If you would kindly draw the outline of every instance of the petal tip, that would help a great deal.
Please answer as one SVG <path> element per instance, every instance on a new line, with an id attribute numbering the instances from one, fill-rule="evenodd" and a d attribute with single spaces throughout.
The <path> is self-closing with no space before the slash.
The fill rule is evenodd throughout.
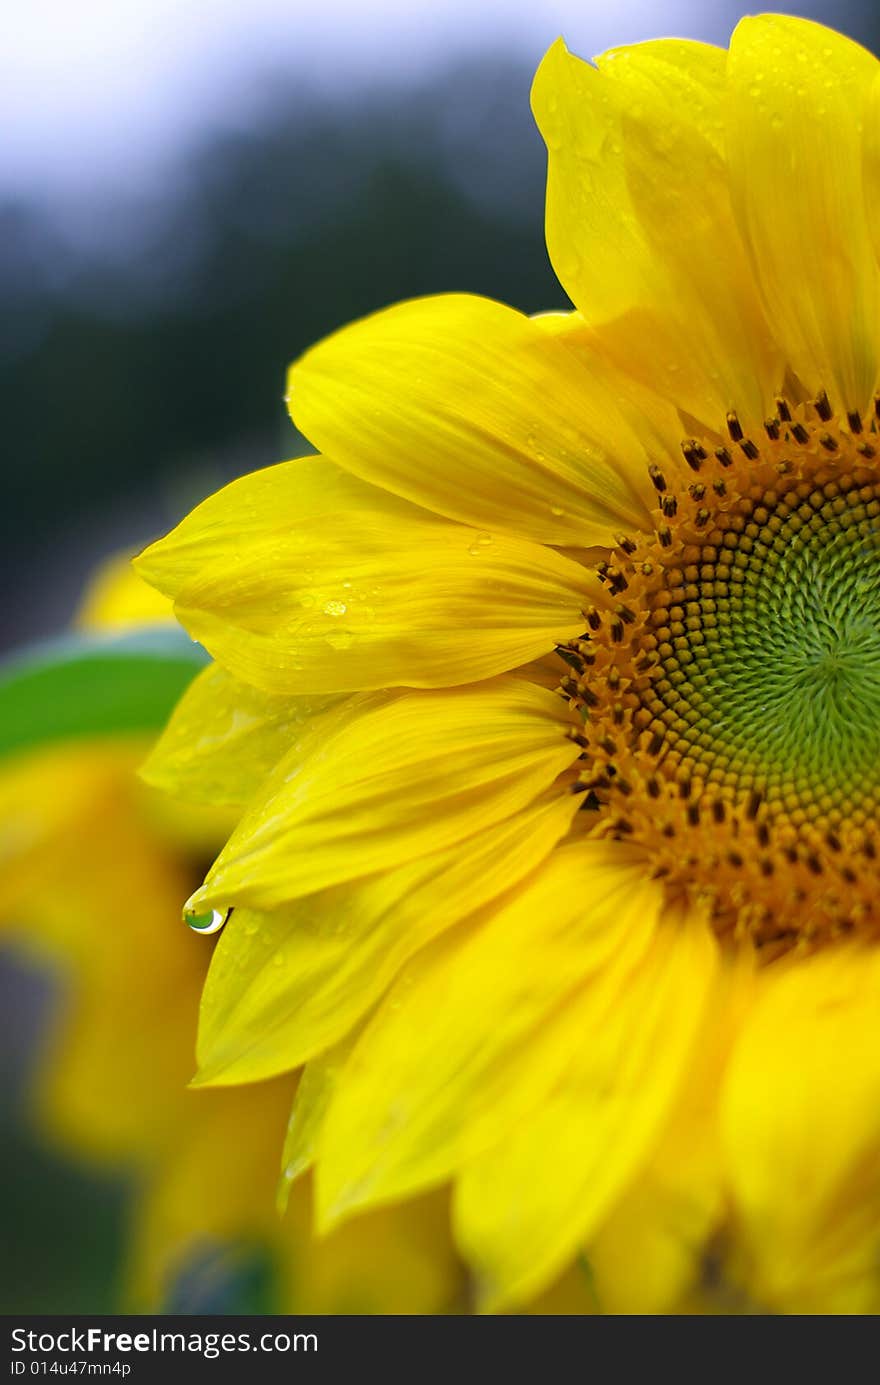
<path id="1" fill-rule="evenodd" d="M 536 69 L 531 88 L 531 105 L 534 116 L 540 127 L 542 114 L 553 103 L 548 99 L 551 94 L 548 88 L 548 84 L 556 74 L 559 64 L 571 55 L 563 36 L 558 36 L 544 54 Z"/>
<path id="2" fill-rule="evenodd" d="M 358 1212 L 365 1210 L 370 1200 L 370 1194 L 367 1177 L 355 1175 L 336 1180 L 329 1186 L 324 1168 L 319 1162 L 316 1167 L 316 1179 L 314 1209 L 314 1232 L 321 1237 L 328 1235 L 342 1223 Z"/>
<path id="3" fill-rule="evenodd" d="M 248 1073 L 243 1075 L 236 1072 L 235 1058 L 222 1051 L 222 1045 L 217 1045 L 206 1053 L 201 1046 L 197 1046 L 196 1058 L 198 1066 L 187 1087 L 192 1090 L 210 1088 L 243 1086 L 248 1084 L 253 1080 Z"/>
<path id="4" fill-rule="evenodd" d="M 130 560 L 136 574 L 146 583 L 159 591 L 173 601 L 176 595 L 179 584 L 175 579 L 173 563 L 169 563 L 169 556 L 167 552 L 168 536 L 163 536 L 148 545 Z"/>
<path id="5" fill-rule="evenodd" d="M 199 1090 L 207 1088 L 214 1084 L 216 1075 L 208 1068 L 199 1067 L 196 1072 L 187 1084 L 187 1090 Z"/>
<path id="6" fill-rule="evenodd" d="M 186 900 L 182 911 L 183 921 L 186 922 L 189 915 L 201 913 L 208 905 L 208 893 L 207 882 L 201 886 Z"/>

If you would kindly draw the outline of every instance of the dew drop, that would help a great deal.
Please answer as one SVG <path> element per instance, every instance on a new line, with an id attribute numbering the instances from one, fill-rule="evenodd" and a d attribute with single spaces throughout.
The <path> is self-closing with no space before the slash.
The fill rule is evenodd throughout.
<path id="1" fill-rule="evenodd" d="M 225 924 L 233 911 L 232 907 L 225 910 L 213 909 L 203 913 L 197 913 L 193 911 L 184 911 L 184 921 L 193 931 L 203 934 L 211 934 L 219 931 Z"/>
<path id="2" fill-rule="evenodd" d="M 347 611 L 347 607 L 345 603 L 338 600 L 331 600 L 326 602 L 323 609 L 325 614 L 330 616 L 337 617 L 345 615 Z"/>

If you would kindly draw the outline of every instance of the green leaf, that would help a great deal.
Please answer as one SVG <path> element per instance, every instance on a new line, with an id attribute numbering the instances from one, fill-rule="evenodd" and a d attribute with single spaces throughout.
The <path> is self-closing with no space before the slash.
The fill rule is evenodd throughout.
<path id="1" fill-rule="evenodd" d="M 56 740 L 159 731 L 191 679 L 208 661 L 208 655 L 177 626 L 147 626 L 129 634 L 113 636 L 89 633 L 74 635 L 36 645 L 0 663 L 0 756 Z"/>

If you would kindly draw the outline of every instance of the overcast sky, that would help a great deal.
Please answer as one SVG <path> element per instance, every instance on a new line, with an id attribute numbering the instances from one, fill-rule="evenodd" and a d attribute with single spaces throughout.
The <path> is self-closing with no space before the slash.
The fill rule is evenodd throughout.
<path id="1" fill-rule="evenodd" d="M 243 122 L 259 103 L 265 72 L 273 70 L 277 81 L 304 72 L 313 84 L 336 90 L 416 82 L 428 71 L 473 52 L 515 52 L 532 65 L 559 33 L 584 57 L 614 44 L 673 33 L 725 43 L 737 13 L 754 7 L 724 0 L 447 0 L 6 0 L 0 10 L 0 184 L 52 196 L 95 186 L 144 182 L 191 133 L 222 119 Z M 825 0 L 798 0 L 780 7 L 833 17 L 848 8 Z"/>
<path id="2" fill-rule="evenodd" d="M 724 42 L 729 25 L 726 5 L 672 0 L 652 4 L 644 0 L 17 0 L 0 6 L 0 181 L 40 191 L 142 176 L 176 141 L 219 117 L 245 120 L 260 96 L 260 73 L 306 72 L 315 84 L 332 88 L 417 81 L 425 71 L 473 51 L 517 51 L 533 63 L 558 33 L 564 33 L 574 49 L 588 56 L 612 44 L 674 31 Z"/>

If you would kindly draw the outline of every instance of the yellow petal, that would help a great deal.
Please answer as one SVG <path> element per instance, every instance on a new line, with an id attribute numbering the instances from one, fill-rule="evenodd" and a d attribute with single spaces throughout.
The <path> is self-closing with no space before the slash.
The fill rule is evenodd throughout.
<path id="1" fill-rule="evenodd" d="M 863 147 L 863 168 L 866 216 L 874 247 L 875 259 L 880 263 L 880 73 L 872 83 L 866 114 Z"/>
<path id="2" fill-rule="evenodd" d="M 202 862 L 213 857 L 230 834 L 242 814 L 243 804 L 220 800 L 220 796 L 213 802 L 200 802 L 190 798 L 185 798 L 147 784 L 138 779 L 133 786 L 138 802 L 140 816 L 147 830 L 177 855 L 193 861 Z"/>
<path id="3" fill-rule="evenodd" d="M 292 1184 L 312 1166 L 316 1154 L 317 1142 L 325 1116 L 360 1030 L 354 1028 L 345 1038 L 308 1062 L 302 1070 L 293 1101 L 282 1154 L 282 1174 L 277 1198 L 279 1212 L 283 1215 L 287 1208 Z"/>
<path id="4" fill-rule="evenodd" d="M 559 655 L 555 652 L 524 665 L 512 671 L 514 675 L 553 691 L 559 688 L 562 669 Z"/>
<path id="5" fill-rule="evenodd" d="M 274 1200 L 278 1151 L 292 1091 L 289 1079 L 235 1091 L 186 1093 L 173 1141 L 155 1165 L 138 1198 L 128 1249 L 127 1296 L 133 1312 L 160 1312 L 176 1279 L 192 1257 L 208 1248 L 268 1246 L 279 1237 Z"/>
<path id="6" fill-rule="evenodd" d="M 179 920 L 180 900 L 189 874 L 186 865 L 153 840 L 138 817 L 131 790 L 133 768 L 123 750 L 114 793 L 105 781 L 103 795 L 82 804 L 83 814 L 67 834 L 39 843 L 29 867 L 33 883 L 14 903 L 29 946 L 46 951 L 69 982 L 72 1005 L 62 1013 L 34 1088 L 43 1129 L 94 1159 L 151 1158 L 174 1127 L 192 1065 L 197 999 L 205 968 L 204 950 Z"/>
<path id="7" fill-rule="evenodd" d="M 804 1313 L 877 1313 L 880 1307 L 876 1249 L 880 1240 L 880 1048 L 876 1019 L 880 1004 L 880 959 L 873 948 L 841 946 L 810 958 L 791 958 L 768 969 L 764 987 L 735 1050 L 720 1102 L 723 1150 L 731 1187 L 745 1284 L 753 1300 L 765 1310 Z"/>
<path id="8" fill-rule="evenodd" d="M 138 570 L 174 599 L 179 619 L 235 677 L 275 694 L 327 693 L 395 686 L 451 686 L 490 676 L 548 652 L 558 640 L 572 637 L 583 629 L 583 604 L 601 598 L 599 587 L 583 568 L 539 544 L 446 521 L 345 474 L 324 458 L 303 458 L 236 481 L 198 507 L 171 535 L 143 553 Z"/>
<path id="9" fill-rule="evenodd" d="M 81 832 L 84 820 L 99 820 L 120 798 L 120 781 L 133 773 L 144 747 L 136 741 L 129 744 L 73 743 L 60 746 L 55 744 L 6 758 L 0 778 L 0 926 L 33 919 L 35 913 L 47 911 L 57 919 L 66 938 L 62 892 L 60 886 L 66 869 L 82 870 Z"/>
<path id="10" fill-rule="evenodd" d="M 591 1264 L 584 1255 L 579 1255 L 566 1271 L 545 1290 L 522 1306 L 520 1311 L 531 1316 L 587 1316 L 598 1315 L 603 1311 L 597 1296 Z"/>
<path id="11" fill-rule="evenodd" d="M 571 1001 L 588 977 L 597 978 L 598 991 L 609 999 L 601 974 L 626 934 L 612 923 L 619 913 L 632 931 L 632 948 L 642 945 L 659 908 L 660 889 L 645 878 L 642 861 L 617 844 L 590 843 L 560 848 L 495 910 L 438 941 L 411 961 L 368 1024 L 342 1076 L 323 1127 L 317 1163 L 317 1215 L 321 1226 L 360 1205 L 385 1201 L 440 1181 L 524 1122 L 538 1120 L 538 1110 L 570 1062 L 573 1033 L 580 1029 Z"/>
<path id="12" fill-rule="evenodd" d="M 119 969 L 109 985 L 85 971 L 75 970 L 62 955 L 57 958 L 74 994 L 73 1013 L 53 1034 L 30 1098 L 41 1130 L 59 1144 L 94 1162 L 118 1166 L 122 1160 L 147 1163 L 175 1130 L 191 1069 L 197 983 L 185 990 L 168 992 L 185 979 L 160 969 L 145 975 Z M 115 919 L 104 914 L 104 927 L 114 927 Z M 155 1015 L 162 1014 L 162 1026 L 156 1024 Z"/>
<path id="13" fill-rule="evenodd" d="M 145 582 L 132 568 L 132 554 L 115 554 L 103 563 L 91 578 L 77 614 L 77 625 L 87 629 L 118 629 L 146 624 L 173 622 L 173 613 L 170 601 Z"/>
<path id="14" fill-rule="evenodd" d="M 704 919 L 673 913 L 656 926 L 647 948 L 642 937 L 635 948 L 628 934 L 637 918 L 634 900 L 617 900 L 616 919 L 606 916 L 605 924 L 617 947 L 606 963 L 608 976 L 582 986 L 571 1006 L 579 1025 L 566 1027 L 569 1061 L 544 1101 L 491 1149 L 465 1169 L 456 1186 L 454 1221 L 459 1246 L 478 1274 L 483 1308 L 491 1310 L 524 1300 L 546 1286 L 581 1245 L 648 1156 L 685 1077 L 713 983 L 717 949 Z"/>
<path id="15" fill-rule="evenodd" d="M 570 55 L 561 40 L 546 54 L 533 87 L 533 109 L 548 147 L 547 238 L 551 258 L 562 283 L 619 366 L 710 425 L 717 426 L 730 408 L 761 421 L 783 369 L 761 310 L 731 208 L 723 139 L 725 54 L 698 43 L 664 41 L 615 50 L 598 59 L 596 68 Z"/>
<path id="16" fill-rule="evenodd" d="M 448 1199 L 439 1192 L 351 1220 L 327 1237 L 315 1238 L 311 1224 L 311 1205 L 304 1193 L 294 1196 L 284 1224 L 280 1263 L 286 1282 L 282 1299 L 283 1311 L 302 1314 L 385 1315 L 466 1313 L 464 1271 L 454 1252 L 449 1228 Z"/>
<path id="17" fill-rule="evenodd" d="M 754 997 L 756 962 L 751 950 L 743 949 L 721 969 L 684 1082 L 650 1161 L 604 1220 L 586 1250 L 598 1303 L 603 1314 L 668 1314 L 680 1310 L 701 1287 L 711 1240 L 727 1211 L 718 1130 L 718 1094 L 732 1047 Z"/>
<path id="18" fill-rule="evenodd" d="M 432 853 L 397 869 L 325 890 L 266 915 L 235 910 L 214 952 L 202 1002 L 199 1046 L 200 1082 L 257 1080 L 301 1063 L 346 1033 L 381 995 L 403 963 L 436 934 L 465 918 L 511 887 L 536 867 L 565 833 L 580 801 L 575 796 L 558 791 L 445 851 Z"/>
<path id="19" fill-rule="evenodd" d="M 319 447 L 355 474 L 449 517 L 493 531 L 499 529 L 556 545 L 611 544 L 617 528 L 645 527 L 648 461 L 635 433 L 624 424 L 610 394 L 554 333 L 496 301 L 462 295 L 448 295 L 403 303 L 346 328 L 314 347 L 290 369 L 288 401 L 295 424 Z"/>
<path id="20" fill-rule="evenodd" d="M 160 738 L 140 770 L 141 777 L 154 786 L 191 803 L 245 805 L 280 759 L 292 748 L 315 717 L 332 705 L 333 699 L 312 696 L 296 698 L 264 693 L 235 679 L 215 664 L 202 671 L 185 691 Z"/>
<path id="21" fill-rule="evenodd" d="M 879 69 L 876 60 L 858 45 L 820 25 L 787 16 L 767 15 L 743 19 L 732 36 L 729 61 L 729 144 L 734 204 L 774 332 L 791 365 L 810 391 L 826 388 L 835 408 L 864 411 L 877 379 L 880 281 L 865 212 L 862 165 L 862 131 L 871 86 Z"/>
<path id="22" fill-rule="evenodd" d="M 252 804 L 190 904 L 197 909 L 235 905 L 272 909 L 328 886 L 401 865 L 433 851 L 439 851 L 515 814 L 543 793 L 580 753 L 569 737 L 572 716 L 560 698 L 548 690 L 514 678 L 503 678 L 465 689 L 405 694 L 353 716 L 347 707 L 327 712 L 327 729 L 305 760 L 298 747 L 277 766 L 271 792 Z"/>

